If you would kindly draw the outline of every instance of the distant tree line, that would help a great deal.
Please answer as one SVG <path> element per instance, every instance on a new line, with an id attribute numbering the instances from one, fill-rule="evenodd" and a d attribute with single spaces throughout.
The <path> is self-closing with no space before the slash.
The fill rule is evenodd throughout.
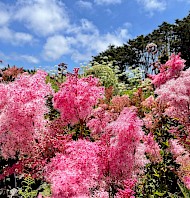
<path id="1" fill-rule="evenodd" d="M 98 62 L 99 63 L 105 62 L 105 57 L 107 57 L 106 62 L 113 62 L 113 66 L 119 66 L 119 72 L 123 74 L 129 66 L 135 68 L 140 67 L 144 70 L 145 74 L 152 73 L 156 72 L 156 68 L 158 63 L 165 63 L 168 59 L 169 56 L 173 53 L 181 53 L 181 57 L 186 60 L 186 69 L 190 67 L 190 11 L 188 16 L 181 20 L 177 19 L 174 24 L 170 24 L 166 22 L 164 22 L 156 29 L 148 35 L 140 35 L 133 39 L 128 40 L 127 43 L 117 47 L 111 44 L 106 51 L 100 53 L 92 58 L 91 65 Z M 121 81 L 126 80 L 124 75 L 121 75 L 120 78 Z M 147 44 L 154 44 L 152 45 L 147 49 Z"/>

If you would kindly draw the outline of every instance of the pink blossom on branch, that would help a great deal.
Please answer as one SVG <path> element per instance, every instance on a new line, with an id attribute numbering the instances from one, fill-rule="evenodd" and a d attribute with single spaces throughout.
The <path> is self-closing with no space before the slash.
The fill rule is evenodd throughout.
<path id="1" fill-rule="evenodd" d="M 190 191 L 190 175 L 186 176 L 184 178 L 184 183 L 188 190 L 189 189 Z"/>
<path id="2" fill-rule="evenodd" d="M 104 94 L 104 88 L 99 86 L 98 87 L 99 80 L 96 78 L 92 78 L 91 76 L 86 78 L 79 78 L 77 73 L 76 71 L 74 75 L 68 75 L 67 78 L 66 82 L 62 84 L 60 90 L 56 93 L 54 94 L 53 103 L 54 107 L 60 111 L 62 120 L 65 122 L 72 124 L 75 124 L 82 121 L 83 122 L 89 117 L 92 111 L 94 106 L 97 104 L 99 99 L 103 98 Z"/>
<path id="3" fill-rule="evenodd" d="M 153 115 L 151 113 L 147 113 L 146 115 L 145 113 L 145 117 L 143 119 L 144 124 L 147 129 L 153 129 L 154 124 L 153 121 Z"/>
<path id="4" fill-rule="evenodd" d="M 142 123 L 136 114 L 135 110 L 131 108 L 124 108 L 117 120 L 107 123 L 105 128 L 102 128 L 103 131 L 100 135 L 98 142 L 91 142 L 84 140 L 73 141 L 66 144 L 66 151 L 62 154 L 57 154 L 47 166 L 46 169 L 47 171 L 45 175 L 47 181 L 51 183 L 52 186 L 53 198 L 71 197 L 71 198 L 83 196 L 101 197 L 108 197 L 108 192 L 111 184 L 119 185 L 123 185 L 126 178 L 130 179 L 140 173 L 139 169 L 142 169 L 147 162 L 145 158 L 145 146 L 139 141 L 143 138 L 144 134 L 141 128 Z"/>

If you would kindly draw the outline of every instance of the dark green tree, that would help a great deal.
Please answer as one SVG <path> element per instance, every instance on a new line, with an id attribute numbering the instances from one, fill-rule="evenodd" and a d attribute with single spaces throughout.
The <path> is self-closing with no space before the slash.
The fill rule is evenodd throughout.
<path id="1" fill-rule="evenodd" d="M 166 62 L 172 53 L 178 54 L 180 51 L 182 58 L 186 60 L 186 68 L 190 68 L 190 12 L 189 15 L 181 20 L 177 19 L 175 23 L 171 24 L 164 22 L 156 29 L 147 35 L 140 35 L 133 39 L 128 40 L 126 43 L 121 46 L 117 47 L 113 45 L 110 45 L 107 50 L 93 57 L 91 63 L 93 67 L 93 62 L 102 63 L 104 56 L 108 57 L 107 62 L 112 61 L 119 67 L 120 73 L 124 73 L 129 66 L 133 68 L 140 67 L 147 73 L 154 73 L 158 72 L 158 68 L 156 72 L 156 67 Z M 146 46 L 151 43 L 153 43 L 158 47 L 154 53 L 147 52 Z M 119 80 L 124 81 L 126 80 L 125 76 L 120 76 Z"/>

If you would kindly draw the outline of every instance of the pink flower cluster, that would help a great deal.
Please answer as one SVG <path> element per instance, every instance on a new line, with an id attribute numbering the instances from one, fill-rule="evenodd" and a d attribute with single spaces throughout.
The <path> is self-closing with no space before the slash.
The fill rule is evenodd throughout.
<path id="1" fill-rule="evenodd" d="M 108 191 L 111 183 L 121 184 L 127 178 L 131 178 L 135 176 L 138 171 L 139 174 L 139 168 L 142 168 L 147 162 L 145 159 L 145 149 L 140 142 L 144 135 L 143 131 L 141 129 L 142 123 L 139 118 L 138 118 L 134 109 L 124 108 L 117 119 L 107 123 L 105 120 L 106 126 L 99 129 L 95 126 L 98 131 L 104 130 L 99 135 L 98 141 L 94 142 L 90 142 L 84 139 L 83 140 L 73 141 L 67 144 L 65 153 L 57 155 L 47 166 L 46 178 L 52 185 L 53 198 L 70 197 L 97 197 L 95 196 L 104 197 L 108 197 Z M 105 112 L 99 107 L 96 113 L 104 115 Z M 96 125 L 101 125 L 98 121 Z"/>
<path id="2" fill-rule="evenodd" d="M 138 117 L 137 116 L 135 111 L 131 109 L 126 107 L 122 111 L 117 119 L 109 124 L 108 125 L 105 129 L 105 134 L 101 137 L 102 144 L 107 152 L 108 153 L 104 153 L 104 158 L 107 158 L 109 161 L 108 166 L 105 170 L 109 171 L 109 174 L 113 181 L 114 180 L 121 180 L 125 178 L 123 177 L 126 177 L 131 178 L 134 173 L 134 168 L 136 164 L 135 161 L 135 155 L 137 146 L 139 145 L 144 133 L 141 129 L 142 123 Z M 105 160 L 107 159 L 103 160 L 101 161 L 107 161 Z M 143 158 L 143 154 L 141 157 Z"/>
<path id="3" fill-rule="evenodd" d="M 125 189 L 123 190 L 119 189 L 119 193 L 118 191 L 116 198 L 135 198 L 134 194 L 135 194 L 134 190 L 132 189 L 134 188 L 137 181 L 137 180 L 128 179 L 124 181 L 124 187 Z"/>
<path id="4" fill-rule="evenodd" d="M 46 73 L 42 71 L 37 71 L 37 73 L 32 76 L 28 75 L 23 75 L 16 79 L 15 81 L 8 84 L 0 84 L 0 119 L 0 135 L 1 153 L 4 158 L 14 157 L 17 151 L 20 155 L 30 153 L 34 139 L 38 139 L 44 129 L 46 122 L 44 119 L 44 114 L 48 112 L 48 109 L 45 104 L 46 104 L 45 96 L 52 93 L 51 85 L 45 83 Z"/>
<path id="5" fill-rule="evenodd" d="M 184 183 L 188 190 L 189 189 L 190 191 L 190 175 L 186 176 L 184 178 Z"/>
<path id="6" fill-rule="evenodd" d="M 65 83 L 63 83 L 60 89 L 57 93 L 54 94 L 53 103 L 54 107 L 60 111 L 62 120 L 65 122 L 72 124 L 75 124 L 79 122 L 83 122 L 90 116 L 94 106 L 97 104 L 99 99 L 103 98 L 104 94 L 104 88 L 99 86 L 98 85 L 99 80 L 96 78 L 92 78 L 91 76 L 86 78 L 79 78 L 76 71 L 75 75 L 68 75 Z"/>
<path id="7" fill-rule="evenodd" d="M 100 135 L 104 130 L 108 124 L 109 122 L 113 121 L 113 114 L 108 111 L 105 110 L 101 107 L 99 107 L 95 109 L 92 112 L 92 114 L 94 118 L 91 118 L 87 123 L 87 125 L 91 131 L 91 134 L 94 135 Z"/>
<path id="8" fill-rule="evenodd" d="M 153 115 L 150 113 L 146 114 L 145 113 L 145 117 L 143 119 L 144 124 L 147 129 L 152 129 L 153 127 Z"/>
<path id="9" fill-rule="evenodd" d="M 53 192 L 52 198 L 64 198 L 62 197 L 69 198 L 83 196 L 89 196 L 90 192 L 89 189 L 95 187 L 96 187 L 99 173 L 98 170 L 98 157 L 99 147 L 96 143 L 90 142 L 86 140 L 79 140 L 77 141 L 73 141 L 67 144 L 67 148 L 65 154 L 57 154 L 46 167 L 46 179 L 51 183 L 52 187 L 52 194 Z"/>
<path id="10" fill-rule="evenodd" d="M 181 59 L 179 53 L 178 55 L 172 54 L 169 60 L 164 64 L 160 67 L 160 73 L 156 75 L 149 75 L 149 77 L 153 80 L 152 82 L 156 87 L 160 87 L 162 84 L 166 83 L 166 81 L 170 80 L 170 79 L 178 77 L 180 73 L 183 69 L 185 66 L 185 60 Z"/>
<path id="11" fill-rule="evenodd" d="M 150 134 L 144 136 L 144 143 L 146 148 L 145 152 L 146 150 L 146 152 L 149 156 L 151 161 L 155 163 L 155 162 L 159 162 L 163 160 L 162 159 L 160 152 L 161 150 L 158 144 L 154 139 L 154 135 L 152 133 L 148 133 Z"/>
<path id="12" fill-rule="evenodd" d="M 168 81 L 158 89 L 156 89 L 155 93 L 159 95 L 158 96 L 157 100 L 163 102 L 169 106 L 166 110 L 166 114 L 171 117 L 173 118 L 177 118 L 184 124 L 188 126 L 189 126 L 190 106 L 190 97 L 189 99 L 190 91 L 190 69 L 185 70 L 187 71 L 182 71 L 180 75 L 177 79 L 172 79 Z"/>
<path id="13" fill-rule="evenodd" d="M 142 106 L 150 109 L 155 105 L 155 100 L 153 96 L 152 95 L 147 98 L 140 104 L 144 105 Z"/>
<path id="14" fill-rule="evenodd" d="M 126 107 L 130 106 L 130 100 L 128 96 L 129 95 L 125 95 L 121 96 L 114 96 L 111 101 L 112 107 L 113 108 L 115 112 L 120 112 L 122 111 L 124 107 Z"/>
<path id="15" fill-rule="evenodd" d="M 190 161 L 190 155 L 188 151 L 182 146 L 178 140 L 174 139 L 175 140 L 170 140 L 170 152 L 172 153 L 175 160 L 180 166 L 179 170 L 178 171 L 179 176 L 183 179 L 182 180 L 188 189 L 190 189 L 190 177 L 189 173 Z"/>

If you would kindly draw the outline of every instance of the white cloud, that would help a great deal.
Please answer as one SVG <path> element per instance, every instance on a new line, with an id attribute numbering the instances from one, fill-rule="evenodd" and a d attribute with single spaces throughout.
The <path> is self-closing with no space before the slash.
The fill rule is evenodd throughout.
<path id="1" fill-rule="evenodd" d="M 90 21 L 86 19 L 81 19 L 80 21 L 81 23 L 79 27 L 81 28 L 79 28 L 81 32 L 82 31 L 85 32 L 90 32 L 97 33 L 98 31 L 96 26 Z"/>
<path id="2" fill-rule="evenodd" d="M 11 14 L 10 14 L 7 6 L 1 2 L 0 3 L 0 9 L 1 7 L 0 12 L 0 26 L 8 25 L 9 22 L 11 18 Z"/>
<path id="3" fill-rule="evenodd" d="M 9 26 L 13 19 L 13 6 L 9 6 L 0 2 L 0 8 L 1 6 L 0 15 L 0 38 L 2 42 L 5 42 L 10 43 L 13 45 L 22 45 L 28 43 L 33 43 L 34 41 L 34 39 L 32 35 L 28 33 L 17 31 L 12 30 Z"/>
<path id="4" fill-rule="evenodd" d="M 130 38 L 130 35 L 128 31 L 128 27 L 129 25 L 124 24 L 124 26 L 120 28 L 119 28 L 114 32 L 109 32 L 105 34 L 101 34 L 97 28 L 92 24 L 90 25 L 91 29 L 89 28 L 92 31 L 86 32 L 82 32 L 82 31 L 76 35 L 77 43 L 82 47 L 84 47 L 89 50 L 92 51 L 96 52 L 97 53 L 106 50 L 109 45 L 112 44 L 117 46 L 121 45 L 125 42 Z"/>
<path id="5" fill-rule="evenodd" d="M 99 5 L 101 5 L 108 4 L 106 5 L 113 4 L 119 4 L 123 1 L 121 0 L 94 0 L 95 3 Z"/>
<path id="6" fill-rule="evenodd" d="M 15 15 L 15 20 L 19 20 L 19 21 L 24 23 L 26 27 L 34 32 L 38 35 L 46 36 L 49 35 L 53 34 L 61 30 L 63 30 L 69 26 L 69 18 L 67 14 L 66 10 L 63 4 L 61 1 L 55 0 L 31 0 L 25 1 L 19 0 L 17 6 L 17 11 Z"/>
<path id="7" fill-rule="evenodd" d="M 164 0 L 137 0 L 137 2 L 143 6 L 145 10 L 150 12 L 152 13 L 154 11 L 162 11 L 166 9 L 166 1 Z"/>
<path id="8" fill-rule="evenodd" d="M 9 14 L 5 11 L 1 10 L 0 11 L 0 26 L 8 25 L 6 24 L 9 22 L 10 18 Z"/>
<path id="9" fill-rule="evenodd" d="M 35 64 L 39 63 L 39 59 L 33 56 L 29 55 L 21 55 L 19 56 L 21 60 L 22 59 L 24 61 L 26 61 L 30 63 Z"/>
<path id="10" fill-rule="evenodd" d="M 75 46 L 75 49 L 78 49 L 78 50 L 74 52 L 72 57 L 76 62 L 83 61 L 87 61 L 91 58 L 90 57 L 103 51 L 107 49 L 108 46 L 112 44 L 116 46 L 119 46 L 126 42 L 131 37 L 129 33 L 127 28 L 125 26 L 123 27 L 118 29 L 114 32 L 109 32 L 106 34 L 100 34 L 100 33 L 97 28 L 92 35 L 92 31 L 91 34 L 89 34 L 81 33 L 76 35 L 77 44 L 78 44 L 77 48 Z"/>
<path id="11" fill-rule="evenodd" d="M 0 68 L 1 66 L 5 67 L 10 61 L 17 61 L 26 62 L 34 64 L 36 64 L 40 62 L 39 59 L 31 55 L 24 54 L 20 54 L 16 53 L 15 52 L 8 55 L 4 54 L 1 50 L 0 52 L 0 60 L 4 61 L 3 62 L 3 64 L 0 64 Z"/>
<path id="12" fill-rule="evenodd" d="M 79 2 L 78 0 L 76 4 L 81 8 L 90 9 L 92 9 L 92 3 L 88 1 L 79 0 Z"/>
<path id="13" fill-rule="evenodd" d="M 43 51 L 44 58 L 47 60 L 55 60 L 66 54 L 68 54 L 72 51 L 71 50 L 70 46 L 72 42 L 72 38 L 67 38 L 61 35 L 57 35 L 48 38 L 47 41 L 44 46 Z"/>
<path id="14" fill-rule="evenodd" d="M 59 35 L 48 38 L 47 42 L 44 46 L 44 50 L 43 54 L 45 59 L 51 60 L 55 60 L 65 55 L 70 55 L 72 59 L 76 62 L 83 61 L 88 61 L 91 57 L 91 56 L 96 54 L 107 49 L 107 47 L 111 44 L 118 46 L 121 45 L 127 41 L 130 37 L 130 35 L 128 31 L 129 24 L 125 24 L 114 32 L 109 32 L 105 34 L 101 34 L 98 29 L 92 22 L 87 20 L 88 19 L 82 19 L 81 22 L 80 26 L 74 28 L 72 32 L 72 36 L 66 37 L 62 35 Z"/>
<path id="15" fill-rule="evenodd" d="M 27 33 L 21 32 L 16 32 L 12 30 L 7 27 L 4 27 L 0 28 L 0 39 L 5 42 L 8 42 L 14 45 L 22 45 L 28 43 L 32 43 L 33 41 L 33 36 Z"/>
<path id="16" fill-rule="evenodd" d="M 10 9 L 5 9 L 0 12 L 0 39 L 3 41 L 8 42 L 14 45 L 21 45 L 29 43 L 33 44 L 36 40 L 37 36 L 41 36 L 43 37 L 40 41 L 43 46 L 42 55 L 45 60 L 55 60 L 60 58 L 65 55 L 69 55 L 75 61 L 88 61 L 91 56 L 107 49 L 110 44 L 121 45 L 129 39 L 128 26 L 124 25 L 113 32 L 109 32 L 102 34 L 96 26 L 90 21 L 86 19 L 80 19 L 79 24 L 71 23 L 70 19 L 65 6 L 60 0 L 17 0 L 17 3 Z M 78 0 L 77 2 L 78 6 L 84 7 L 90 9 L 93 3 L 100 4 L 112 4 L 121 3 L 121 0 L 96 0 L 92 1 L 84 0 Z M 29 54 L 19 54 L 18 56 L 23 60 L 35 64 L 39 63 L 39 59 Z M 28 31 L 25 32 L 17 31 L 17 29 L 13 30 L 11 24 L 13 21 L 16 25 L 19 21 L 19 26 Z M 21 60 L 16 58 L 17 55 L 13 55 L 11 60 Z M 11 14 L 11 10 L 14 10 L 14 15 Z"/>

